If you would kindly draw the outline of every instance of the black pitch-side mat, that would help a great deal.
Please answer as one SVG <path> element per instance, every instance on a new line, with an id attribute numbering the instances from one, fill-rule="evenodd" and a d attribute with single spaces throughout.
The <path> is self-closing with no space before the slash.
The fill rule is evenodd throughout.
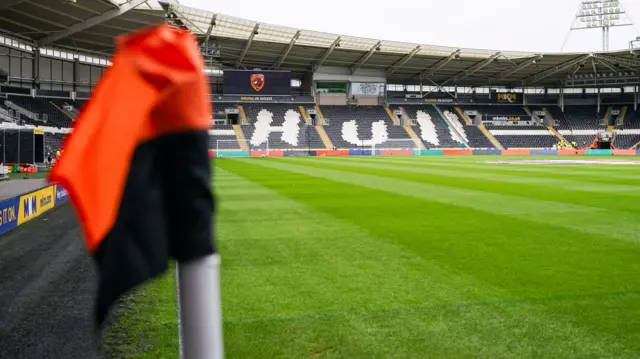
<path id="1" fill-rule="evenodd" d="M 72 359 L 96 358 L 96 340 L 92 317 L 96 278 L 94 266 L 90 257 L 86 252 L 78 223 L 70 204 L 54 209 L 0 237 L 0 359 L 23 359 L 56 358 Z"/>

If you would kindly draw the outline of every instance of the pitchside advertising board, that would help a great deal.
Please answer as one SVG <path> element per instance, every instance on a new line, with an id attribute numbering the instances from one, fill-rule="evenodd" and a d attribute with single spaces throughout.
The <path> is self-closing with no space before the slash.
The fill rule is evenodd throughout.
<path id="1" fill-rule="evenodd" d="M 291 96 L 291 75 L 289 71 L 261 71 L 239 70 L 224 70 L 223 74 L 224 78 L 223 91 L 225 95 L 262 95 L 287 96 Z"/>
<path id="2" fill-rule="evenodd" d="M 20 225 L 37 217 L 55 206 L 55 194 L 56 196 L 55 186 L 49 186 L 19 197 L 19 208 L 18 212 L 17 225 Z"/>
<path id="3" fill-rule="evenodd" d="M 68 191 L 59 185 L 52 185 L 29 193 L 0 202 L 0 235 L 8 231 L 39 216 L 49 210 L 68 201 Z"/>

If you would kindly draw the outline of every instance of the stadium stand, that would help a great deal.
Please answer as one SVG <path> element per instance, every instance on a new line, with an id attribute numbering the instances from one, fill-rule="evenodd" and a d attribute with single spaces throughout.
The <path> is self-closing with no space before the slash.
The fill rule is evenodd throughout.
<path id="1" fill-rule="evenodd" d="M 460 123 L 460 125 L 465 126 L 467 125 L 464 120 L 458 114 L 455 107 L 453 106 L 438 106 L 438 107 L 443 114 L 453 120 L 455 120 L 454 119 Z"/>
<path id="2" fill-rule="evenodd" d="M 213 129 L 209 130 L 209 148 L 219 150 L 217 149 L 226 150 L 238 150 L 241 148 L 236 136 L 232 125 L 215 125 Z"/>
<path id="3" fill-rule="evenodd" d="M 614 140 L 613 145 L 617 148 L 623 149 L 630 148 L 640 141 L 640 112 L 633 109 L 633 106 L 627 106 L 625 117 L 622 126 L 617 126 L 614 130 Z"/>
<path id="4" fill-rule="evenodd" d="M 539 126 L 487 126 L 487 128 L 496 139 L 507 149 L 514 148 L 550 148 L 558 143 L 558 139 L 550 131 Z"/>
<path id="5" fill-rule="evenodd" d="M 399 49 L 396 43 L 362 38 L 355 47 L 341 48 L 333 35 L 313 46 L 327 50 L 321 66 L 337 69 L 353 63 L 352 57 L 366 59 L 351 67 L 364 84 L 387 83 L 386 92 L 376 92 L 374 86 L 361 87 L 374 92 L 354 96 L 349 86 L 350 80 L 336 80 L 337 73 L 318 69 L 316 54 L 309 53 L 309 44 L 291 42 L 291 34 L 299 32 L 299 36 L 316 36 L 313 32 L 274 25 L 277 35 L 268 39 L 257 33 L 254 46 L 290 45 L 290 51 L 298 56 L 274 56 L 272 67 L 291 72 L 292 79 L 301 83 L 290 88 L 291 101 L 296 102 L 295 96 L 308 97 L 299 101 L 307 111 L 314 108 L 309 99 L 319 81 L 302 81 L 299 68 L 313 68 L 334 85 L 323 89 L 329 96 L 322 98 L 322 92 L 315 98 L 327 120 L 319 134 L 315 126 L 309 126 L 296 103 L 282 103 L 275 97 L 265 96 L 260 103 L 239 99 L 223 102 L 232 107 L 237 106 L 248 123 L 234 128 L 229 124 L 219 125 L 212 129 L 210 143 L 212 147 L 222 140 L 224 149 L 238 149 L 242 137 L 258 146 L 267 145 L 272 149 L 349 148 L 360 147 L 399 148 L 411 143 L 413 132 L 427 148 L 492 147 L 491 136 L 506 147 L 547 147 L 559 139 L 552 134 L 547 135 L 543 128 L 519 125 L 515 128 L 487 126 L 488 134 L 483 128 L 468 124 L 460 116 L 457 108 L 477 110 L 482 116 L 526 116 L 530 114 L 522 104 L 499 103 L 484 90 L 477 94 L 464 91 L 455 96 L 441 91 L 432 91 L 423 96 L 423 90 L 411 89 L 406 81 L 424 61 L 438 58 L 442 65 L 429 78 L 437 83 L 447 82 L 451 74 L 482 65 L 483 71 L 470 72 L 458 86 L 487 90 L 488 78 L 492 83 L 492 89 L 509 88 L 513 84 L 576 59 L 566 54 L 547 54 L 544 62 L 537 61 L 538 53 L 488 52 L 473 53 L 454 48 L 439 48 L 427 54 L 413 44 L 404 44 Z M 105 30 L 99 24 L 73 34 L 73 39 L 66 34 L 48 45 L 53 51 L 44 53 L 37 85 L 32 76 L 33 66 L 22 65 L 6 72 L 9 85 L 23 91 L 0 93 L 0 122 L 61 128 L 68 128 L 82 106 L 82 99 L 86 99 L 109 64 L 108 58 L 112 51 L 112 36 L 96 40 L 92 32 Z M 537 87 L 550 89 L 549 93 L 526 95 L 533 105 L 528 108 L 533 112 L 547 108 L 556 121 L 554 125 L 560 135 L 585 147 L 590 145 L 603 127 L 599 123 L 609 107 L 628 107 L 623 125 L 615 128 L 617 146 L 627 146 L 637 137 L 629 130 L 640 129 L 640 120 L 628 101 L 634 97 L 608 97 L 607 104 L 613 100 L 627 103 L 613 103 L 599 111 L 588 98 L 595 98 L 595 94 L 561 95 L 574 102 L 565 106 L 565 113 L 557 105 L 559 96 L 557 85 L 566 79 L 567 71 L 554 72 L 538 80 Z M 202 19 L 192 14 L 207 14 L 207 20 L 219 15 L 180 5 L 173 1 L 163 1 L 142 12 L 132 8 L 128 16 L 141 16 L 138 22 L 121 26 L 121 33 L 137 29 L 143 25 L 166 21 L 194 33 L 200 40 L 212 36 L 221 47 L 233 48 L 238 39 L 228 37 L 225 31 L 258 23 L 238 18 L 226 18 L 206 35 L 199 26 L 193 26 Z M 219 64 L 236 64 L 240 60 L 243 69 L 264 68 L 268 52 L 249 51 L 240 58 L 230 52 L 223 51 L 214 56 Z M 26 65 L 34 50 L 25 44 L 15 44 L 10 31 L 2 34 L 2 48 L 20 52 Z M 411 132 L 396 123 L 384 109 L 387 104 L 392 111 L 402 106 L 412 121 Z M 218 69 L 208 68 L 211 81 L 211 91 L 215 98 L 225 97 L 224 84 Z M 9 13 L 42 10 L 32 0 L 6 6 Z M 78 53 L 65 53 L 58 45 L 68 48 L 64 41 L 75 41 L 80 37 L 87 37 L 81 48 L 73 47 Z M 378 68 L 381 63 L 398 64 L 389 67 L 382 80 L 366 72 Z M 83 10 L 76 3 L 64 2 L 56 16 Z M 215 105 L 212 120 L 226 122 L 225 105 Z M 60 29 L 54 27 L 24 36 L 34 41 Z M 104 1 L 95 0 L 81 6 L 93 8 L 93 13 L 101 13 Z M 514 60 L 524 66 L 506 77 L 500 76 L 513 67 Z M 58 64 L 68 75 L 61 81 L 53 71 Z M 592 69 L 578 67 L 572 74 L 592 73 Z M 104 58 L 89 58 L 90 53 L 103 52 Z M 614 57 L 628 60 L 628 54 L 612 53 Z M 0 20 L 6 27 L 19 26 L 14 22 Z M 464 61 L 446 61 L 453 55 Z M 399 55 L 406 56 L 406 61 L 397 61 Z M 11 76 L 21 80 L 11 83 Z M 31 97 L 34 93 L 45 97 Z"/>
<path id="6" fill-rule="evenodd" d="M 563 130 L 569 129 L 572 130 L 594 130 L 594 131 L 605 128 L 599 124 L 600 118 L 603 114 L 597 112 L 597 106 L 566 106 L 564 116 L 560 116 L 556 117 L 556 115 L 560 109 L 554 106 L 554 111 L 552 114 L 558 121 L 557 128 Z"/>
<path id="7" fill-rule="evenodd" d="M 23 120 L 27 123 L 37 125 L 42 125 L 45 119 L 47 120 L 46 124 L 50 126 L 61 128 L 70 127 L 72 121 L 70 117 L 65 114 L 53 104 L 52 104 L 50 99 L 37 97 L 36 98 L 25 96 L 9 96 L 8 100 L 15 104 L 25 111 L 23 112 L 29 112 L 32 114 L 21 113 L 21 120 Z"/>
<path id="8" fill-rule="evenodd" d="M 14 115 L 13 111 L 9 111 L 5 104 L 5 98 L 0 98 L 0 122 L 4 123 L 5 122 L 15 123 L 17 120 L 14 116 Z"/>
<path id="9" fill-rule="evenodd" d="M 267 141 L 269 149 L 299 149 L 324 148 L 324 144 L 314 127 L 306 123 L 299 111 L 299 105 L 293 104 L 285 104 L 267 103 L 263 104 L 248 104 L 243 106 L 248 120 L 250 124 L 241 126 L 245 137 L 254 148 L 266 145 Z"/>
<path id="10" fill-rule="evenodd" d="M 352 106 L 322 105 L 320 108 L 329 125 L 324 128 L 335 147 L 342 148 L 374 147 L 381 148 L 403 148 L 410 144 L 410 137 L 402 126 L 395 125 L 385 110 L 383 106 Z"/>
<path id="11" fill-rule="evenodd" d="M 468 126 L 464 126 L 464 128 L 469 144 L 472 148 L 496 148 L 491 142 L 482 132 L 477 126 L 469 125 Z"/>
<path id="12" fill-rule="evenodd" d="M 640 129 L 621 129 L 623 130 L 618 130 L 614 137 L 614 141 L 613 145 L 617 148 L 621 149 L 625 149 L 630 148 L 640 141 Z"/>
<path id="13" fill-rule="evenodd" d="M 464 147 L 463 143 L 460 139 L 456 140 L 458 138 L 433 106 L 409 105 L 403 107 L 409 117 L 414 124 L 413 129 L 427 148 L 457 148 Z M 400 106 L 391 106 L 392 110 L 398 109 Z"/>
<path id="14" fill-rule="evenodd" d="M 558 132 L 568 141 L 571 143 L 575 142 L 578 146 L 579 149 L 588 147 L 595 141 L 596 137 L 596 133 L 592 130 L 559 130 Z"/>
<path id="15" fill-rule="evenodd" d="M 640 129 L 640 111 L 635 111 L 632 106 L 627 106 L 627 110 L 625 116 L 622 126 L 618 126 L 618 128 L 625 129 Z"/>
<path id="16" fill-rule="evenodd" d="M 598 132 L 606 128 L 599 124 L 601 115 L 597 110 L 597 106 L 565 106 L 565 113 L 557 106 L 548 106 L 547 109 L 555 121 L 554 126 L 558 131 L 567 141 L 571 143 L 576 142 L 578 148 L 585 148 L 590 146 L 594 141 Z"/>
<path id="17" fill-rule="evenodd" d="M 65 135 L 60 133 L 46 133 L 45 136 L 45 150 L 55 151 L 56 149 L 61 148 L 64 140 Z"/>
<path id="18" fill-rule="evenodd" d="M 215 103 L 212 103 L 212 109 L 213 119 L 216 120 L 226 120 L 226 114 L 223 106 L 216 106 Z"/>

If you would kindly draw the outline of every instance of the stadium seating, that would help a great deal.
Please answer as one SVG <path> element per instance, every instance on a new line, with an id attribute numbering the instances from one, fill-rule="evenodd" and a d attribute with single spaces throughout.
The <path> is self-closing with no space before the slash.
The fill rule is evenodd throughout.
<path id="1" fill-rule="evenodd" d="M 623 120 L 623 125 L 618 127 L 624 129 L 640 129 L 640 111 L 636 112 L 635 110 L 634 112 L 633 106 L 627 106 L 627 110 L 624 121 Z"/>
<path id="2" fill-rule="evenodd" d="M 226 119 L 226 115 L 224 106 L 216 106 L 215 103 L 212 103 L 212 109 L 213 119 L 220 120 L 224 120 Z"/>
<path id="3" fill-rule="evenodd" d="M 615 148 L 622 149 L 626 149 L 630 148 L 639 142 L 640 142 L 640 129 L 630 129 L 626 130 L 621 130 L 621 132 L 616 133 L 613 144 Z"/>
<path id="4" fill-rule="evenodd" d="M 405 148 L 409 146 L 414 147 L 409 136 L 403 127 L 395 125 L 385 110 L 383 106 L 347 106 L 325 105 L 320 107 L 325 118 L 328 122 L 328 126 L 325 126 L 325 130 L 335 147 L 346 148 L 371 147 L 375 145 L 376 148 Z"/>
<path id="5" fill-rule="evenodd" d="M 565 130 L 594 130 L 603 129 L 604 127 L 599 124 L 600 118 L 604 115 L 597 112 L 597 106 L 566 106 L 564 116 L 558 106 L 551 106 L 549 110 L 557 121 L 558 123 L 557 128 Z"/>
<path id="6" fill-rule="evenodd" d="M 9 111 L 9 110 L 5 105 L 5 98 L 0 98 L 0 123 L 5 122 L 14 122 L 18 119 L 15 118 L 15 114 Z"/>
<path id="7" fill-rule="evenodd" d="M 627 106 L 627 111 L 622 126 L 616 126 L 613 145 L 619 149 L 626 149 L 630 148 L 639 142 L 640 142 L 640 111 L 634 111 L 633 106 Z"/>
<path id="8" fill-rule="evenodd" d="M 452 137 L 457 141 L 463 141 L 468 143 L 468 141 L 464 127 L 464 121 L 458 115 L 455 110 L 451 111 L 446 109 L 442 111 L 443 115 L 449 120 L 449 124 L 455 128 L 456 132 L 462 136 L 461 140 L 456 134 Z"/>
<path id="9" fill-rule="evenodd" d="M 51 103 L 51 99 L 43 98 L 34 98 L 26 96 L 9 96 L 8 100 L 29 111 L 38 115 L 39 118 L 43 118 L 43 114 L 48 118 L 47 125 L 61 128 L 70 127 L 72 121 L 70 117 L 65 114 L 59 109 Z M 21 115 L 21 120 L 34 125 L 43 124 Z"/>
<path id="10" fill-rule="evenodd" d="M 58 134 L 46 133 L 44 138 L 45 140 L 45 151 L 51 151 L 53 152 L 62 146 L 64 139 L 65 135 L 63 134 Z"/>
<path id="11" fill-rule="evenodd" d="M 488 126 L 487 128 L 491 133 L 506 149 L 515 148 L 551 148 L 559 142 L 558 138 L 548 130 L 540 127 L 541 126 Z"/>
<path id="12" fill-rule="evenodd" d="M 554 126 L 563 137 L 570 143 L 576 142 L 579 148 L 585 148 L 590 146 L 596 138 L 597 132 L 606 128 L 599 124 L 600 118 L 605 115 L 598 113 L 596 106 L 565 106 L 565 113 L 557 106 L 548 106 L 547 109 L 556 122 Z"/>
<path id="13" fill-rule="evenodd" d="M 590 130 L 561 130 L 557 131 L 570 143 L 575 142 L 578 146 L 579 149 L 586 148 L 592 145 L 596 137 L 598 131 Z"/>
<path id="14" fill-rule="evenodd" d="M 325 147 L 318 133 L 313 126 L 307 125 L 304 120 L 298 109 L 298 105 L 290 104 L 277 104 L 269 103 L 267 104 L 246 104 L 243 106 L 248 120 L 250 124 L 242 126 L 243 133 L 252 148 L 261 148 L 266 147 L 267 140 L 269 149 L 298 149 L 321 148 Z"/>
<path id="15" fill-rule="evenodd" d="M 411 120 L 415 120 L 416 125 L 412 128 L 427 148 L 459 148 L 464 146 L 461 140 L 456 140 L 457 137 L 433 106 L 408 105 L 403 107 Z M 394 110 L 396 107 L 392 107 Z"/>
<path id="16" fill-rule="evenodd" d="M 464 128 L 470 147 L 475 148 L 496 148 L 491 142 L 477 126 L 471 125 L 465 125 Z"/>
<path id="17" fill-rule="evenodd" d="M 321 105 L 320 109 L 327 121 L 324 128 L 334 147 L 343 149 L 364 147 L 389 148 L 405 148 L 415 146 L 403 126 L 395 125 L 383 106 L 353 106 Z M 299 111 L 299 104 L 262 103 L 264 104 L 243 104 L 249 124 L 240 127 L 251 148 L 266 148 L 267 140 L 269 149 L 295 150 L 324 149 L 325 145 L 314 126 L 307 124 Z M 453 106 L 406 105 L 390 105 L 390 109 L 395 110 L 402 107 L 413 124 L 412 129 L 427 148 L 462 148 L 465 142 L 474 148 L 493 148 L 494 146 L 478 127 L 466 124 Z M 0 123 L 17 124 L 42 127 L 65 128 L 71 125 L 70 116 L 75 116 L 83 105 L 82 101 L 9 95 L 0 98 Z M 546 106 L 547 110 L 555 118 L 558 131 L 567 141 L 577 143 L 579 149 L 591 146 L 598 132 L 604 129 L 600 122 L 605 110 L 598 113 L 596 106 L 567 106 L 564 113 L 558 106 Z M 558 138 L 542 126 L 498 126 L 486 125 L 487 130 L 506 148 L 549 148 L 558 144 Z M 640 141 L 640 114 L 628 105 L 623 125 L 616 126 L 614 147 L 621 149 L 629 148 Z M 216 125 L 210 132 L 209 147 L 213 149 L 237 150 L 242 149 L 232 125 Z M 476 105 L 466 107 L 485 115 L 508 116 L 527 116 L 525 109 L 519 106 L 498 106 Z M 61 145 L 63 134 L 49 135 L 46 141 L 47 146 L 54 147 Z M 214 119 L 226 119 L 223 107 L 212 107 Z M 27 110 L 27 115 L 9 110 L 9 106 L 17 106 Z M 532 106 L 531 111 L 542 111 L 542 106 Z M 41 120 L 44 114 L 49 119 L 46 124 Z M 313 109 L 314 105 L 304 105 L 307 110 Z"/>
<path id="18" fill-rule="evenodd" d="M 238 142 L 232 125 L 217 125 L 211 130 L 209 130 L 209 148 L 217 150 L 237 150 L 241 149 L 240 145 Z"/>

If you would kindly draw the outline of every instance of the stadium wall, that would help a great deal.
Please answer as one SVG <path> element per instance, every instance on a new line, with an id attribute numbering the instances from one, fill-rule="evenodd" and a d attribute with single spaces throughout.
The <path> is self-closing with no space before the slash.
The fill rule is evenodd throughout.
<path id="1" fill-rule="evenodd" d="M 38 217 L 44 213 L 67 202 L 68 200 L 68 192 L 60 186 L 56 185 L 50 185 L 0 202 L 0 235 L 5 233 L 13 229 Z"/>

